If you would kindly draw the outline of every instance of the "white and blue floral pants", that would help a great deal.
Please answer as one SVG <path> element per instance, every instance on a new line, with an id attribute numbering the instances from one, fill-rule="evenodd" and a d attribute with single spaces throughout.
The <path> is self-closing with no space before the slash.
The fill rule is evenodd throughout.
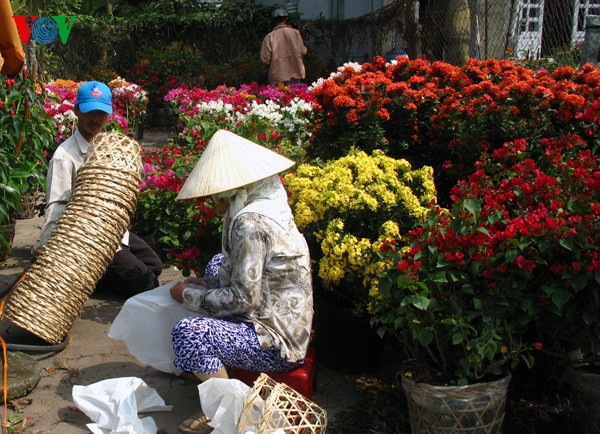
<path id="1" fill-rule="evenodd" d="M 225 366 L 229 367 L 264 372 L 284 372 L 294 369 L 300 363 L 290 363 L 280 357 L 279 350 L 274 348 L 262 349 L 252 323 L 243 322 L 234 318 L 219 319 L 200 317 L 189 317 L 177 322 L 172 331 L 172 339 L 175 356 L 174 363 L 176 368 L 186 372 L 205 374 L 211 374 L 217 372 Z M 206 268 L 205 277 L 215 276 L 222 262 L 222 255 L 218 254 L 210 261 Z"/>

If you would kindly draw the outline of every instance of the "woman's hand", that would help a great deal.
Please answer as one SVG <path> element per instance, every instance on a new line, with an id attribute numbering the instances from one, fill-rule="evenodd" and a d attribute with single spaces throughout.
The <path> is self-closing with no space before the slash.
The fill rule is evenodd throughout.
<path id="1" fill-rule="evenodd" d="M 185 281 L 181 281 L 173 285 L 170 289 L 170 294 L 173 299 L 180 303 L 183 303 L 183 290 L 188 287 L 187 283 Z"/>
<path id="2" fill-rule="evenodd" d="M 184 282 L 187 284 L 192 284 L 205 287 L 207 286 L 205 280 L 202 278 L 194 277 L 190 276 L 183 281 Z"/>

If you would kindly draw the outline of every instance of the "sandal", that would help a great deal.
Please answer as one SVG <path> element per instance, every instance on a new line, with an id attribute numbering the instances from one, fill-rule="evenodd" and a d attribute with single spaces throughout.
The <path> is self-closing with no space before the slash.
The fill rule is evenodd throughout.
<path id="1" fill-rule="evenodd" d="M 179 428 L 180 431 L 185 434 L 208 434 L 212 432 L 213 428 L 207 424 L 211 421 L 203 412 L 198 412 L 190 418 L 183 421 Z"/>

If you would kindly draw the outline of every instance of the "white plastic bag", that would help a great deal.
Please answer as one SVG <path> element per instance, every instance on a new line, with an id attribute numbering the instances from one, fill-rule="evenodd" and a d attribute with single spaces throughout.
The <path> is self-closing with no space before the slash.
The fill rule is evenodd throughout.
<path id="1" fill-rule="evenodd" d="M 197 313 L 187 310 L 183 304 L 179 303 L 171 297 L 169 290 L 176 282 L 172 282 L 139 294 L 128 299 L 111 325 L 108 335 L 112 339 L 124 341 L 130 353 L 140 362 L 163 372 L 178 374 L 182 372 L 173 366 L 174 354 L 172 346 L 171 331 L 175 324 L 180 320 L 187 317 L 198 316 Z"/>
<path id="2" fill-rule="evenodd" d="M 198 385 L 199 397 L 203 413 L 210 419 L 209 425 L 214 428 L 213 434 L 228 434 L 235 433 L 238 420 L 243 408 L 245 399 L 251 387 L 236 379 L 212 378 Z M 257 414 L 257 421 L 260 414 Z"/>
<path id="3" fill-rule="evenodd" d="M 74 386 L 72 392 L 73 400 L 76 406 L 94 422 L 86 426 L 95 434 L 107 434 L 111 433 L 126 434 L 156 434 L 158 429 L 152 417 L 138 418 L 138 412 L 162 411 L 171 411 L 173 406 L 165 405 L 164 401 L 153 388 L 149 387 L 143 380 L 135 377 L 124 377 L 105 380 L 86 386 Z"/>

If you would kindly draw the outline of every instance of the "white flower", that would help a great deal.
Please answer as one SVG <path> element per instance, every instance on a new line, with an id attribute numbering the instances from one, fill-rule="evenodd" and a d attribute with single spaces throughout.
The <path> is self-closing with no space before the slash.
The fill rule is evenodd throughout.
<path id="1" fill-rule="evenodd" d="M 342 71 L 348 67 L 354 68 L 355 72 L 361 72 L 362 70 L 362 65 L 356 62 L 349 62 L 345 63 L 341 66 L 337 68 L 337 69 L 339 73 L 344 72 Z"/>
<path id="2" fill-rule="evenodd" d="M 323 84 L 326 80 L 325 78 L 321 77 L 320 77 L 308 87 L 308 91 L 311 91 L 323 85 Z M 331 76 L 330 77 L 331 79 Z"/>

